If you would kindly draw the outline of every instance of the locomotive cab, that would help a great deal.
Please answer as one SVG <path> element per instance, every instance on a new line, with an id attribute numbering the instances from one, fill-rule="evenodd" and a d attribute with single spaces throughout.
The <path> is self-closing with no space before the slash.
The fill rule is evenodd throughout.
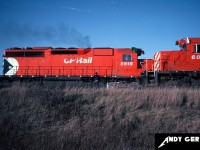
<path id="1" fill-rule="evenodd" d="M 180 48 L 180 49 L 184 51 L 184 50 L 189 52 L 192 53 L 200 53 L 200 38 L 191 38 L 189 39 L 188 37 L 180 40 L 178 40 L 176 42 L 176 46 L 177 44 Z"/>

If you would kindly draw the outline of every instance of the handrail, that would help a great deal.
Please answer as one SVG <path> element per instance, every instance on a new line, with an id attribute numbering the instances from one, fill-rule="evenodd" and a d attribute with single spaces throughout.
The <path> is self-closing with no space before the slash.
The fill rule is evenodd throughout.
<path id="1" fill-rule="evenodd" d="M 16 68 L 15 70 L 17 70 L 16 75 L 23 76 L 93 76 L 97 71 L 99 75 L 106 76 L 112 76 L 112 66 L 20 66 L 19 69 Z M 15 68 L 14 66 L 13 68 Z"/>

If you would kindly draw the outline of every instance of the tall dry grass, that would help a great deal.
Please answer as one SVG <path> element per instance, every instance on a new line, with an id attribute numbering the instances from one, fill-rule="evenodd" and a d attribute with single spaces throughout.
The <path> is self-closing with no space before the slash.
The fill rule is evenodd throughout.
<path id="1" fill-rule="evenodd" d="M 124 88 L 110 87 L 110 89 L 102 88 L 97 89 L 80 83 L 67 83 L 49 82 L 41 85 L 37 83 L 14 83 L 10 86 L 0 88 L 0 149 L 60 149 L 142 149 L 154 149 L 154 133 L 166 133 L 170 132 L 181 133 L 190 133 L 200 132 L 200 89 L 196 88 L 185 88 L 167 87 L 157 88 L 153 87 L 145 88 L 133 88 L 135 87 Z"/>

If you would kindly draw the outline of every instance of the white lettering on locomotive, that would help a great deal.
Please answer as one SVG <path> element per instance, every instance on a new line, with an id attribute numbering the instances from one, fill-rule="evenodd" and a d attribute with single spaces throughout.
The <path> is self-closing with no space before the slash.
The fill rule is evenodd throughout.
<path id="1" fill-rule="evenodd" d="M 133 66 L 133 62 L 122 62 L 121 61 L 120 66 Z"/>
<path id="2" fill-rule="evenodd" d="M 192 54 L 191 59 L 200 59 L 200 55 L 193 55 Z"/>
<path id="3" fill-rule="evenodd" d="M 93 59 L 93 57 L 83 58 L 84 57 L 79 57 L 77 58 L 65 58 L 64 61 L 65 64 L 77 63 L 78 64 L 91 64 Z"/>
<path id="4" fill-rule="evenodd" d="M 68 64 L 74 62 L 76 60 L 73 58 L 65 58 L 64 61 L 65 64 Z"/>

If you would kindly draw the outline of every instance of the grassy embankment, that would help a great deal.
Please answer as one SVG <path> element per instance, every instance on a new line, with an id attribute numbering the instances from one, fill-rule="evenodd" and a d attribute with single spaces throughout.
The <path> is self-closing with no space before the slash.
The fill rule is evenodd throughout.
<path id="1" fill-rule="evenodd" d="M 157 88 L 153 87 L 149 88 L 116 88 L 112 87 L 108 90 L 103 88 L 97 89 L 89 87 L 83 87 L 79 85 L 47 83 L 40 85 L 34 83 L 22 84 L 16 83 L 11 86 L 0 88 L 0 149 L 59 149 L 57 150 L 66 149 L 154 149 L 154 133 L 160 133 L 177 132 L 181 133 L 190 132 L 200 132 L 200 89 L 196 88 Z"/>

